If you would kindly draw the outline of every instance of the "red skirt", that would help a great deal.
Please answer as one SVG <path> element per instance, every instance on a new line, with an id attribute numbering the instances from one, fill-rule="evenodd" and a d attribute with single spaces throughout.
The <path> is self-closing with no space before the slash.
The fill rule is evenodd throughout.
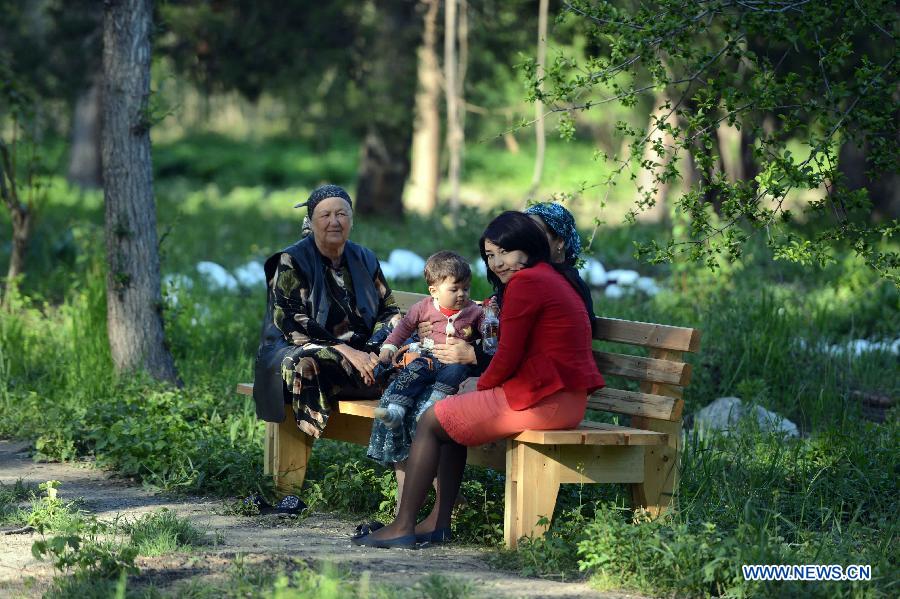
<path id="1" fill-rule="evenodd" d="M 584 390 L 561 390 L 520 411 L 510 409 L 505 393 L 500 386 L 491 389 L 450 396 L 436 403 L 434 407 L 435 415 L 443 428 L 453 440 L 465 446 L 475 446 L 505 438 L 526 430 L 548 430 L 569 429 L 577 427 L 584 418 L 588 393 Z"/>

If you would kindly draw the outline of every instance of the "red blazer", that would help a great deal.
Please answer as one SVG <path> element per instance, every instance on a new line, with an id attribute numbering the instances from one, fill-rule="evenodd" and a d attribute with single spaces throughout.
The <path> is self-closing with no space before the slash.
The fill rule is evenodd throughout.
<path id="1" fill-rule="evenodd" d="M 513 410 L 521 410 L 562 389 L 576 390 L 585 389 L 590 393 L 604 386 L 604 379 L 598 370 L 592 354 L 592 334 L 584 302 L 568 281 L 547 263 L 539 263 L 533 267 L 523 269 L 514 274 L 506 285 L 500 316 L 500 332 L 497 352 L 478 382 L 479 391 L 502 386 L 510 406 Z"/>

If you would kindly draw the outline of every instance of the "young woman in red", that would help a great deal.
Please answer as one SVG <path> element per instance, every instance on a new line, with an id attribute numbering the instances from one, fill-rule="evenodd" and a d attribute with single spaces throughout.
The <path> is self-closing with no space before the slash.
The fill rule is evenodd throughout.
<path id="1" fill-rule="evenodd" d="M 518 212 L 504 212 L 489 224 L 480 241 L 480 251 L 501 305 L 499 347 L 474 392 L 448 397 L 421 416 L 406 467 L 406 479 L 396 521 L 352 542 L 373 547 L 413 547 L 416 543 L 449 541 L 451 511 L 463 476 L 467 447 L 498 440 L 527 429 L 560 429 L 576 427 L 584 417 L 587 395 L 604 385 L 594 361 L 591 346 L 592 333 L 584 300 L 571 282 L 552 265 L 546 235 L 528 216 Z M 436 475 L 437 495 L 432 513 L 418 524 L 414 520 Z"/>

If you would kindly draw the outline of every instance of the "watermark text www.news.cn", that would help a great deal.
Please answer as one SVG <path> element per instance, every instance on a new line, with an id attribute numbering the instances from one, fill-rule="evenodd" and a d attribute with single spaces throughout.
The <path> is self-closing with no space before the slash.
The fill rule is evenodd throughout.
<path id="1" fill-rule="evenodd" d="M 871 581 L 871 565 L 853 565 L 843 566 L 835 564 L 827 565 L 782 565 L 742 565 L 742 572 L 745 580 L 756 581 Z"/>

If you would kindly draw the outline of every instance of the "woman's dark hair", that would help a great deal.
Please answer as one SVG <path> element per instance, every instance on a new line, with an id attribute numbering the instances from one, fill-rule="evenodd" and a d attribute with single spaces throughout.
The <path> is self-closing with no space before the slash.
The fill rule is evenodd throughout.
<path id="1" fill-rule="evenodd" d="M 589 289 L 571 264 L 555 264 L 551 262 L 549 246 L 546 235 L 539 225 L 533 221 L 531 217 L 522 212 L 508 211 L 501 214 L 489 223 L 479 241 L 480 253 L 486 267 L 488 280 L 494 288 L 498 302 L 502 306 L 504 286 L 490 268 L 485 251 L 485 241 L 489 240 L 499 247 L 508 251 L 521 250 L 529 257 L 524 267 L 531 267 L 540 262 L 547 262 L 569 282 L 585 303 L 589 319 L 594 321 L 593 304 Z"/>
<path id="2" fill-rule="evenodd" d="M 487 268 L 487 278 L 497 293 L 498 299 L 502 300 L 502 290 L 503 286 L 499 279 L 490 268 L 485 251 L 485 241 L 489 240 L 499 247 L 509 251 L 519 250 L 525 253 L 528 258 L 525 267 L 531 267 L 540 262 L 550 262 L 550 252 L 547 237 L 541 229 L 529 216 L 517 211 L 506 211 L 498 216 L 489 223 L 479 241 L 480 254 Z"/>

